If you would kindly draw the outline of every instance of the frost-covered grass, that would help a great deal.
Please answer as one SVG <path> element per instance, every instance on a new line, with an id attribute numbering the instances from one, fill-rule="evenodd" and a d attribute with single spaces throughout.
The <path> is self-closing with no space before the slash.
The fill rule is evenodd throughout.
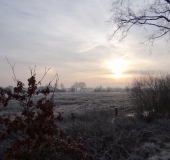
<path id="1" fill-rule="evenodd" d="M 56 114 L 58 111 L 63 112 L 64 119 L 59 127 L 63 128 L 66 132 L 65 136 L 70 135 L 75 139 L 78 137 L 82 137 L 84 140 L 87 149 L 87 153 L 92 154 L 95 160 L 147 160 L 145 159 L 154 160 L 167 160 L 170 158 L 170 154 L 167 153 L 170 152 L 170 120 L 159 116 L 138 118 L 140 117 L 127 116 L 128 114 L 133 112 L 128 97 L 126 93 L 62 93 L 56 95 L 55 99 L 56 105 L 60 107 L 55 109 Z M 10 112 L 18 113 L 21 111 L 17 103 L 11 102 L 7 108 L 0 107 L 0 114 L 6 116 Z M 114 116 L 115 107 L 117 106 L 119 115 L 117 119 Z M 5 148 L 6 143 L 0 143 L 0 152 Z M 64 157 L 65 160 L 71 160 L 71 157 Z"/>
<path id="2" fill-rule="evenodd" d="M 114 110 L 115 107 L 120 108 L 121 108 L 121 111 L 126 113 L 128 111 L 127 110 L 131 109 L 130 102 L 127 94 L 122 92 L 100 93 L 88 92 L 90 93 L 84 92 L 67 92 L 65 93 L 56 93 L 54 98 L 55 104 L 56 102 L 56 107 L 55 112 L 57 116 L 58 114 L 56 113 L 60 112 L 64 112 L 64 116 L 71 113 L 77 113 L 81 112 L 85 110 L 102 109 L 110 109 Z M 17 113 L 21 112 L 22 108 L 23 107 L 20 107 L 18 102 L 14 101 L 11 101 L 8 106 L 8 107 L 3 108 L 5 107 L 0 106 L 0 115 L 7 115 L 13 113 L 17 114 Z M 39 99 L 39 96 L 36 96 L 34 100 L 37 101 L 35 100 Z"/>
<path id="3" fill-rule="evenodd" d="M 170 159 L 170 154 L 166 153 L 169 151 L 169 145 L 167 145 L 170 141 L 170 120 L 165 118 L 156 117 L 156 116 L 149 121 L 147 121 L 147 118 L 130 117 L 124 116 L 117 118 L 112 123 L 113 113 L 108 110 L 88 110 L 81 114 L 77 114 L 75 120 L 73 121 L 71 116 L 66 119 L 63 123 L 63 125 L 68 134 L 73 136 L 75 138 L 79 136 L 83 137 L 87 148 L 87 152 L 92 154 L 94 157 L 94 159 L 107 160 L 113 160 L 111 159 L 120 160 L 144 160 L 148 159 L 152 160 L 155 156 L 159 159 L 165 160 L 168 156 Z"/>

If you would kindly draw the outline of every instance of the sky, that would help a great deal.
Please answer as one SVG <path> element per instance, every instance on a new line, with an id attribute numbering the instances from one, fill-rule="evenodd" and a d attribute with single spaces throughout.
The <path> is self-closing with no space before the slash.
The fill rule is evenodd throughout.
<path id="1" fill-rule="evenodd" d="M 16 0 L 10 1 L 0 0 L 0 82 L 0 86 L 16 85 L 12 78 L 13 74 L 10 66 L 6 59 L 6 56 L 10 63 L 15 66 L 14 70 L 17 78 L 22 81 L 27 85 L 27 80 L 30 76 L 30 71 L 29 67 L 33 69 L 36 64 L 36 75 L 37 81 L 41 79 L 46 69 L 51 68 L 49 72 L 43 80 L 41 85 L 46 85 L 55 74 L 58 73 L 59 79 L 59 84 L 62 83 L 68 88 L 76 82 L 85 82 L 88 87 L 95 87 L 101 85 L 104 87 L 124 87 L 130 84 L 132 79 L 142 72 L 149 71 L 163 71 L 168 72 L 170 66 L 169 62 L 170 56 L 168 43 L 165 43 L 164 39 L 160 39 L 151 46 L 141 43 L 147 35 L 143 30 L 132 30 L 124 41 L 120 43 L 117 43 L 117 37 L 113 37 L 109 42 L 108 36 L 112 31 L 112 25 L 108 22 L 112 14 L 112 0 L 70 0 L 48 0 L 28 0 Z"/>

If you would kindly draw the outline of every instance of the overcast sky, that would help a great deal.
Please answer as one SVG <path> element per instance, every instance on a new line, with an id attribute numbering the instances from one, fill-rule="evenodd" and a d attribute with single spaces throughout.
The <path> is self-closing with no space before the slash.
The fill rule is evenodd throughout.
<path id="1" fill-rule="evenodd" d="M 29 67 L 33 68 L 36 64 L 37 81 L 43 76 L 45 68 L 51 68 L 49 73 L 41 84 L 46 85 L 53 75 L 58 71 L 59 77 L 59 83 L 63 83 L 66 87 L 70 87 L 75 81 L 85 81 L 88 87 L 95 87 L 99 85 L 115 87 L 123 87 L 130 83 L 132 78 L 143 71 L 151 71 L 153 70 L 168 71 L 170 67 L 169 61 L 170 57 L 168 45 L 163 39 L 158 40 L 153 47 L 149 47 L 140 43 L 146 35 L 140 29 L 139 31 L 135 30 L 130 33 L 123 43 L 115 44 L 116 40 L 116 36 L 109 42 L 107 38 L 111 31 L 111 25 L 107 22 L 111 16 L 112 0 L 36 0 L 14 0 L 10 1 L 0 0 L 0 82 L 1 82 L 0 86 L 14 85 L 12 77 L 12 71 L 4 56 L 7 56 L 11 64 L 15 64 L 15 71 L 17 78 L 27 84 L 27 80 L 30 74 Z M 121 75 L 116 76 L 116 62 L 121 65 L 120 69 Z"/>

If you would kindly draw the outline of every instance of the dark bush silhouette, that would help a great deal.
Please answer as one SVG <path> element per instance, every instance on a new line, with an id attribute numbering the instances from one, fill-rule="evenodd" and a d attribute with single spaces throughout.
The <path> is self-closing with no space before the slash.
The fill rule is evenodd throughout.
<path id="1" fill-rule="evenodd" d="M 163 115 L 170 115 L 170 75 L 161 73 L 159 74 L 155 74 L 153 75 L 149 74 L 145 74 L 137 78 L 133 81 L 132 86 L 130 93 L 132 97 L 132 102 L 134 106 L 139 114 L 143 114 L 147 112 L 147 114 L 152 112 L 155 113 Z"/>

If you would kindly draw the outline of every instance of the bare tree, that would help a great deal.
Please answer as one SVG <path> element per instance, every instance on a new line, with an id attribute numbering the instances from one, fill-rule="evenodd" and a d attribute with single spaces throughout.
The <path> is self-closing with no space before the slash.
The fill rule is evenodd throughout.
<path id="1" fill-rule="evenodd" d="M 76 92 L 79 86 L 79 83 L 77 82 L 76 81 L 73 85 L 73 86 L 75 89 Z"/>
<path id="2" fill-rule="evenodd" d="M 72 85 L 70 89 L 70 92 L 75 92 L 76 90 L 74 85 Z"/>
<path id="3" fill-rule="evenodd" d="M 84 88 L 85 90 L 86 84 L 85 82 L 80 82 L 79 81 L 78 86 L 80 89 L 81 92 Z"/>
<path id="4" fill-rule="evenodd" d="M 65 87 L 63 83 L 61 83 L 60 86 L 61 90 L 65 90 Z"/>
<path id="5" fill-rule="evenodd" d="M 113 89 L 111 87 L 107 87 L 106 90 L 108 92 L 112 92 Z"/>
<path id="6" fill-rule="evenodd" d="M 95 92 L 102 92 L 106 90 L 101 86 L 97 86 L 94 91 Z"/>
<path id="7" fill-rule="evenodd" d="M 110 22 L 112 22 L 114 31 L 110 38 L 117 35 L 119 37 L 119 41 L 122 41 L 127 35 L 131 29 L 135 26 L 143 27 L 150 32 L 150 34 L 145 42 L 147 41 L 153 44 L 154 40 L 158 39 L 162 37 L 167 37 L 168 41 L 170 37 L 170 0 L 144 0 L 140 1 L 138 0 L 137 1 L 131 0 L 114 0 L 112 12 L 113 12 Z"/>

